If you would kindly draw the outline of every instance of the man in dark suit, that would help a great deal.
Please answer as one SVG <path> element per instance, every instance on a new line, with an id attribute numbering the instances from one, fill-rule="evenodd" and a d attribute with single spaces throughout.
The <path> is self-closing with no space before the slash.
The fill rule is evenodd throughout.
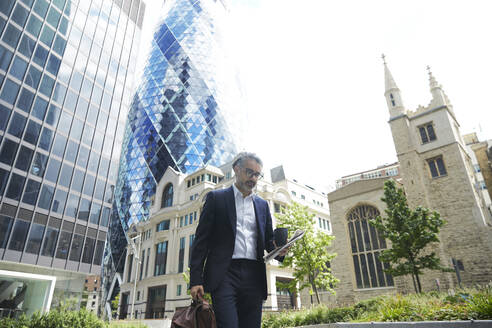
<path id="1" fill-rule="evenodd" d="M 253 193 L 256 183 L 262 176 L 262 161 L 255 154 L 244 152 L 237 155 L 233 163 L 233 169 L 235 173 L 235 183 L 230 188 L 208 192 L 202 211 L 193 244 L 190 265 L 190 277 L 191 295 L 195 299 L 203 296 L 204 292 L 211 292 L 218 328 L 256 328 L 261 326 L 262 303 L 267 297 L 266 267 L 263 261 L 264 250 L 271 251 L 274 247 L 272 220 L 268 203 Z"/>

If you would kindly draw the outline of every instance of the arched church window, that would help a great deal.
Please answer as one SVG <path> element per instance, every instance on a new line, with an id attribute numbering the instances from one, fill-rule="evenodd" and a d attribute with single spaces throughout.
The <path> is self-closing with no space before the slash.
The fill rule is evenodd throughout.
<path id="1" fill-rule="evenodd" d="M 369 220 L 377 217 L 380 213 L 377 208 L 369 205 L 360 205 L 351 210 L 347 215 L 349 235 L 356 280 L 357 288 L 376 288 L 380 287 L 393 286 L 394 282 L 392 276 L 383 272 L 383 269 L 388 268 L 388 264 L 380 262 L 379 257 L 381 251 L 387 248 L 386 241 L 374 227 L 369 224 Z"/>
<path id="2" fill-rule="evenodd" d="M 170 207 L 172 206 L 173 200 L 173 185 L 170 183 L 165 186 L 162 196 L 161 208 Z"/>

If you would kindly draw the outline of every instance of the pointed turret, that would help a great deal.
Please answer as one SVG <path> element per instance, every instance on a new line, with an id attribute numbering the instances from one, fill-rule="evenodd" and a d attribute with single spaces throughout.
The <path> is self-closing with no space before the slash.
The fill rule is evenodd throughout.
<path id="1" fill-rule="evenodd" d="M 403 103 L 400 90 L 396 84 L 390 71 L 388 67 L 385 58 L 384 53 L 382 56 L 384 65 L 385 83 L 385 95 L 387 102 L 388 107 L 390 114 L 390 118 L 396 117 L 405 113 L 405 109 Z"/>
<path id="2" fill-rule="evenodd" d="M 429 80 L 430 90 L 432 95 L 432 99 L 429 107 L 430 109 L 437 108 L 442 106 L 446 106 L 450 108 L 451 110 L 451 105 L 449 99 L 444 92 L 441 85 L 440 85 L 432 74 L 430 66 L 427 66 L 427 68 L 429 76 Z"/>

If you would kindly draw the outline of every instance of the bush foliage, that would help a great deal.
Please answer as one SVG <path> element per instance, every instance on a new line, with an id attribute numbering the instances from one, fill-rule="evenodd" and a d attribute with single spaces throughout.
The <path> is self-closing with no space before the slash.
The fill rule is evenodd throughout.
<path id="1" fill-rule="evenodd" d="M 125 323 L 117 322 L 107 323 L 99 319 L 93 314 L 83 309 L 78 311 L 68 310 L 64 308 L 61 308 L 52 310 L 48 313 L 42 315 L 38 313 L 36 313 L 28 319 L 25 315 L 15 319 L 11 318 L 4 318 L 0 319 L 0 328 L 146 328 L 145 325 L 137 323 Z"/>
<path id="2" fill-rule="evenodd" d="M 419 294 L 388 296 L 382 296 L 360 302 L 352 306 L 332 308 L 325 305 L 321 305 L 310 309 L 266 314 L 263 317 L 262 328 L 274 328 L 289 327 L 340 322 L 405 321 L 436 321 L 459 320 L 488 320 L 492 319 L 492 284 L 484 288 L 463 290 L 453 295 L 434 292 Z"/>

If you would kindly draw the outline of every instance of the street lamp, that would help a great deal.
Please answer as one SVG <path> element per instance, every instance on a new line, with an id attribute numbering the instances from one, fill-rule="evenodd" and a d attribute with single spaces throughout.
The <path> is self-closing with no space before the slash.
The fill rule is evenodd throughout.
<path id="1" fill-rule="evenodd" d="M 135 269 L 134 284 L 132 302 L 132 306 L 130 316 L 130 320 L 134 319 L 134 311 L 136 292 L 136 287 L 138 274 L 138 270 L 140 266 L 141 260 L 139 255 L 142 242 L 141 237 L 141 233 L 138 228 L 141 225 L 133 223 L 130 227 L 127 234 L 129 238 L 129 243 L 132 249 L 134 255 L 135 263 Z M 131 275 L 131 271 L 129 274 Z M 138 238 L 138 243 L 137 241 Z"/>

